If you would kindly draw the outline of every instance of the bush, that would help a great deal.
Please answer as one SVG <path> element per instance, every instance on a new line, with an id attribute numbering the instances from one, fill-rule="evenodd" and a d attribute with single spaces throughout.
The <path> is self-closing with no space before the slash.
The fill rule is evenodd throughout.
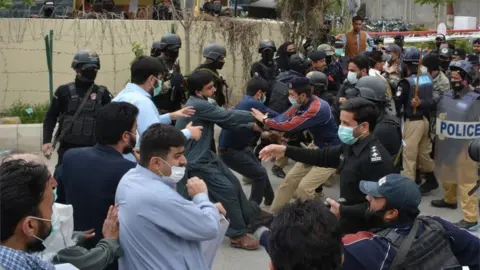
<path id="1" fill-rule="evenodd" d="M 49 103 L 41 104 L 36 104 L 32 105 L 19 101 L 14 103 L 11 107 L 4 111 L 0 113 L 0 117 L 20 117 L 22 124 L 42 123 L 45 118 L 47 112 L 49 107 Z"/>

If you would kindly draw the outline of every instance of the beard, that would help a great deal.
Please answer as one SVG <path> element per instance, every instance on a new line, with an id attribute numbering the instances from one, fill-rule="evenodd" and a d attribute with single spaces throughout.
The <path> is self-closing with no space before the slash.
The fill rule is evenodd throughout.
<path id="1" fill-rule="evenodd" d="M 128 145 L 124 147 L 123 151 L 121 152 L 124 154 L 128 154 L 132 153 L 134 148 L 136 144 L 136 139 L 132 138 L 134 136 L 130 137 Z"/>
<path id="2" fill-rule="evenodd" d="M 40 222 L 40 226 L 39 230 L 40 232 L 38 236 L 37 236 L 39 239 L 34 238 L 31 242 L 27 243 L 26 250 L 27 253 L 41 252 L 41 251 L 45 250 L 45 246 L 43 245 L 43 241 L 39 240 L 40 239 L 44 240 L 50 235 L 51 231 L 51 226 L 47 226 L 44 222 Z"/>
<path id="3" fill-rule="evenodd" d="M 383 228 L 387 226 L 387 222 L 385 222 L 384 218 L 383 218 L 386 211 L 386 209 L 379 210 L 375 211 L 371 211 L 370 208 L 366 211 L 365 216 L 366 223 L 369 229 L 376 229 Z"/>

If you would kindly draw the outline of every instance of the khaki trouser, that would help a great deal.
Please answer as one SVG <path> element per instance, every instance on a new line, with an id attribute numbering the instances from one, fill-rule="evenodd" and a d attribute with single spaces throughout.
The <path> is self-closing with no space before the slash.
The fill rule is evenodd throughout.
<path id="1" fill-rule="evenodd" d="M 276 160 L 274 163 L 275 166 L 282 168 L 282 169 L 288 165 L 288 158 L 286 157 L 282 157 L 277 159 Z"/>
<path id="2" fill-rule="evenodd" d="M 432 145 L 429 136 L 429 124 L 427 119 L 424 116 L 423 119 L 414 121 L 406 120 L 404 124 L 403 140 L 405 141 L 405 145 L 403 149 L 403 175 L 412 179 L 412 181 L 415 177 L 417 168 L 421 168 L 423 172 L 433 172 L 434 168 L 434 162 L 430 156 L 430 153 L 432 149 Z"/>
<path id="3" fill-rule="evenodd" d="M 290 201 L 295 193 L 296 193 L 297 198 L 304 200 L 311 199 L 315 199 L 316 192 L 315 191 L 319 186 L 327 181 L 331 176 L 335 174 L 336 169 L 330 168 L 317 167 L 304 164 L 300 162 L 296 162 L 294 166 L 287 174 L 284 180 L 275 192 L 275 197 L 270 210 L 274 213 L 278 212 L 282 207 Z M 307 147 L 313 149 L 318 148 L 312 143 Z"/>
<path id="4" fill-rule="evenodd" d="M 467 152 L 466 146 L 458 156 L 454 164 L 448 166 L 444 165 L 436 168 L 436 174 L 439 181 L 443 182 L 444 194 L 444 202 L 452 204 L 457 203 L 457 188 L 460 198 L 460 203 L 464 216 L 464 220 L 471 222 L 477 222 L 478 218 L 478 205 L 476 192 L 470 196 L 467 194 L 475 187 L 478 176 L 477 175 L 477 163 L 470 159 Z"/>

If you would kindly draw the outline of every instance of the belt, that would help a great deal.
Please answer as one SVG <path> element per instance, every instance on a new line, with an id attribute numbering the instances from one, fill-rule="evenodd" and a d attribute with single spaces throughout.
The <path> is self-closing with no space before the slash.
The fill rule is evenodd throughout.
<path id="1" fill-rule="evenodd" d="M 422 115 L 420 116 L 413 116 L 409 117 L 405 116 L 405 120 L 416 121 L 423 120 L 424 116 Z"/>

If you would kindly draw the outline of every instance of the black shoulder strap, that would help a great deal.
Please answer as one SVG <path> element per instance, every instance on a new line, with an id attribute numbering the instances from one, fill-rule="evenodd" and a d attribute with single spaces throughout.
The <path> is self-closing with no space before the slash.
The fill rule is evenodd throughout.
<path id="1" fill-rule="evenodd" d="M 103 97 L 105 93 L 106 89 L 104 86 L 98 86 L 97 95 L 97 103 L 102 103 Z"/>
<path id="2" fill-rule="evenodd" d="M 401 266 L 404 262 L 417 234 L 419 228 L 420 220 L 416 219 L 409 233 L 404 239 L 400 247 L 397 251 L 396 255 L 389 269 L 392 270 L 402 269 Z"/>
<path id="3" fill-rule="evenodd" d="M 78 99 L 78 94 L 76 90 L 75 83 L 72 82 L 68 84 L 69 91 L 71 99 L 75 100 Z"/>

